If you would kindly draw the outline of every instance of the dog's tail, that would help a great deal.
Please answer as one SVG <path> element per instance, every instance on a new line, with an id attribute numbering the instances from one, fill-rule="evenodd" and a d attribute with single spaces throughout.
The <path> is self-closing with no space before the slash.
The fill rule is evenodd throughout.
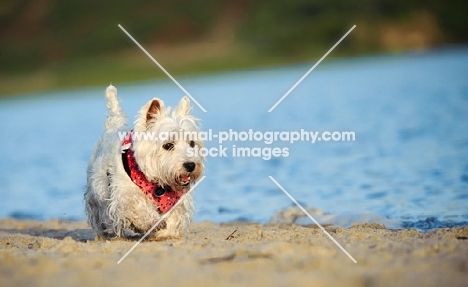
<path id="1" fill-rule="evenodd" d="M 126 124 L 126 116 L 123 111 L 119 105 L 119 101 L 117 98 L 117 90 L 112 84 L 106 89 L 106 93 L 108 113 L 106 123 L 106 129 L 113 128 L 117 128 L 122 126 Z"/>
<path id="2" fill-rule="evenodd" d="M 112 84 L 106 89 L 107 107 L 110 112 L 117 113 L 120 111 L 119 102 L 117 98 L 117 90 Z"/>

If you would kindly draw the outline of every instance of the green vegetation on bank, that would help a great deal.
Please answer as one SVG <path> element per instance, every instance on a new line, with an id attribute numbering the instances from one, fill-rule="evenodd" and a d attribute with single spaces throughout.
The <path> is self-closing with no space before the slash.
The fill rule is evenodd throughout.
<path id="1" fill-rule="evenodd" d="M 165 76 L 135 45 L 116 25 L 121 24 L 157 59 L 174 75 L 182 75 L 314 60 L 318 58 L 354 24 L 358 26 L 332 55 L 336 56 L 424 49 L 445 44 L 468 43 L 468 22 L 464 14 L 468 9 L 468 2 L 460 0 L 445 1 L 361 0 L 329 0 L 325 1 L 311 0 L 230 0 L 226 1 L 208 0 L 189 1 L 185 0 L 136 1 L 118 2 L 103 1 L 5 0 L 0 5 L 0 95 L 4 95 L 57 88 L 108 84 L 160 78 Z"/>

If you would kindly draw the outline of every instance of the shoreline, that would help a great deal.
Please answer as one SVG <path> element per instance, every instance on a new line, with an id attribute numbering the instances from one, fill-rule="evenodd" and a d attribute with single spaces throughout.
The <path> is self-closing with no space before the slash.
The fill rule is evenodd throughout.
<path id="1" fill-rule="evenodd" d="M 0 88 L 0 99 L 6 100 L 38 94 L 53 94 L 59 91 L 66 91 L 80 89 L 91 89 L 99 87 L 105 87 L 110 81 L 120 86 L 126 86 L 134 84 L 144 84 L 162 81 L 170 81 L 164 74 L 155 74 L 155 68 L 153 63 L 149 61 L 134 63 L 129 67 L 128 62 L 142 53 L 138 48 L 124 52 L 105 56 L 91 56 L 72 60 L 58 65 L 11 75 L 0 75 L 3 82 Z M 207 77 L 228 73 L 251 72 L 289 67 L 299 65 L 309 65 L 313 57 L 291 58 L 278 59 L 269 57 L 261 58 L 248 52 L 231 51 L 232 55 L 224 64 L 218 64 L 216 59 L 208 58 L 208 63 L 203 63 L 198 60 L 191 59 L 186 66 L 179 63 L 173 63 L 169 60 L 176 62 L 180 55 L 175 55 L 168 51 L 156 51 L 155 54 L 168 54 L 166 68 L 172 71 L 172 75 L 178 78 Z M 405 49 L 396 53 L 389 50 L 385 50 L 362 53 L 348 53 L 336 51 L 322 66 L 351 61 L 358 59 L 373 59 L 414 56 L 423 54 L 453 52 L 458 53 L 466 51 L 468 45 L 461 43 L 457 44 L 445 44 L 426 47 L 422 49 Z M 96 78 L 95 71 L 98 68 L 105 71 L 106 78 L 102 80 L 102 75 Z M 70 68 L 78 65 L 82 65 L 82 70 L 78 71 Z M 27 81 L 29 85 L 21 85 Z M 101 63 L 101 66 L 96 66 L 96 63 Z M 107 67 L 112 63 L 112 69 Z M 323 52 L 316 52 L 317 56 Z M 188 55 L 184 51 L 183 55 Z"/>
<path id="2" fill-rule="evenodd" d="M 191 223 L 190 232 L 182 238 L 159 241 L 143 241 L 120 264 L 116 263 L 137 241 L 125 239 L 99 240 L 85 222 L 71 222 L 55 220 L 39 221 L 8 219 L 0 219 L 0 286 L 32 285 L 43 286 L 57 285 L 77 286 L 102 284 L 120 286 L 131 284 L 145 285 L 163 285 L 190 286 L 202 284 L 206 287 L 213 286 L 232 286 L 246 283 L 264 286 L 311 286 L 315 285 L 370 286 L 465 286 L 468 281 L 468 227 L 446 228 L 423 232 L 410 229 L 392 230 L 377 224 L 355 225 L 349 229 L 333 226 L 324 227 L 357 261 L 356 265 L 316 226 L 300 226 L 292 224 L 269 224 L 243 223 L 216 224 L 211 222 Z"/>

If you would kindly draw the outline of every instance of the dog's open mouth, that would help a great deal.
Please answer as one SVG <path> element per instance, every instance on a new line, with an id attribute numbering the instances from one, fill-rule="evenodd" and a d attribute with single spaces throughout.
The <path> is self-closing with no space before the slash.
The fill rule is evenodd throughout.
<path id="1" fill-rule="evenodd" d="M 178 184 L 182 186 L 186 186 L 190 184 L 191 177 L 190 174 L 186 174 L 181 176 L 176 180 Z"/>

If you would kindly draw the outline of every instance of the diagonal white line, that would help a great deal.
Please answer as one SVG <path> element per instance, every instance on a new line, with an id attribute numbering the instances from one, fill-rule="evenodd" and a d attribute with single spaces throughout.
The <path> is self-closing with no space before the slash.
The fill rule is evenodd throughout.
<path id="1" fill-rule="evenodd" d="M 287 92 L 287 93 L 280 98 L 268 111 L 268 112 L 272 112 L 276 107 L 278 105 L 299 85 L 321 62 L 323 60 L 327 57 L 329 53 L 331 53 L 336 46 L 343 40 L 347 37 L 350 32 L 357 26 L 355 25 L 334 45 L 323 57 L 322 55 L 322 57 L 308 72 L 301 77 L 299 81 L 294 84 Z"/>
<path id="2" fill-rule="evenodd" d="M 203 181 L 206 176 L 204 176 L 200 178 L 200 180 L 196 183 L 195 183 L 187 193 L 183 195 L 181 199 L 166 213 L 154 224 L 152 228 L 148 230 L 146 234 L 136 243 L 133 246 L 116 264 L 120 264 L 137 246 L 155 229 L 180 203 L 194 190 L 197 185 Z"/>
<path id="3" fill-rule="evenodd" d="M 324 229 L 308 212 L 291 196 L 272 176 L 268 177 L 288 196 L 304 213 L 318 226 L 319 226 L 322 231 L 339 247 L 354 263 L 358 263 L 357 262 L 341 245 Z"/>
<path id="4" fill-rule="evenodd" d="M 153 62 L 171 79 L 183 92 L 187 94 L 190 98 L 203 112 L 207 112 L 203 107 L 203 106 L 196 101 L 195 98 L 188 93 L 177 81 L 166 71 L 164 67 L 149 54 L 132 36 L 119 24 L 118 23 L 118 27 L 136 44 Z"/>

